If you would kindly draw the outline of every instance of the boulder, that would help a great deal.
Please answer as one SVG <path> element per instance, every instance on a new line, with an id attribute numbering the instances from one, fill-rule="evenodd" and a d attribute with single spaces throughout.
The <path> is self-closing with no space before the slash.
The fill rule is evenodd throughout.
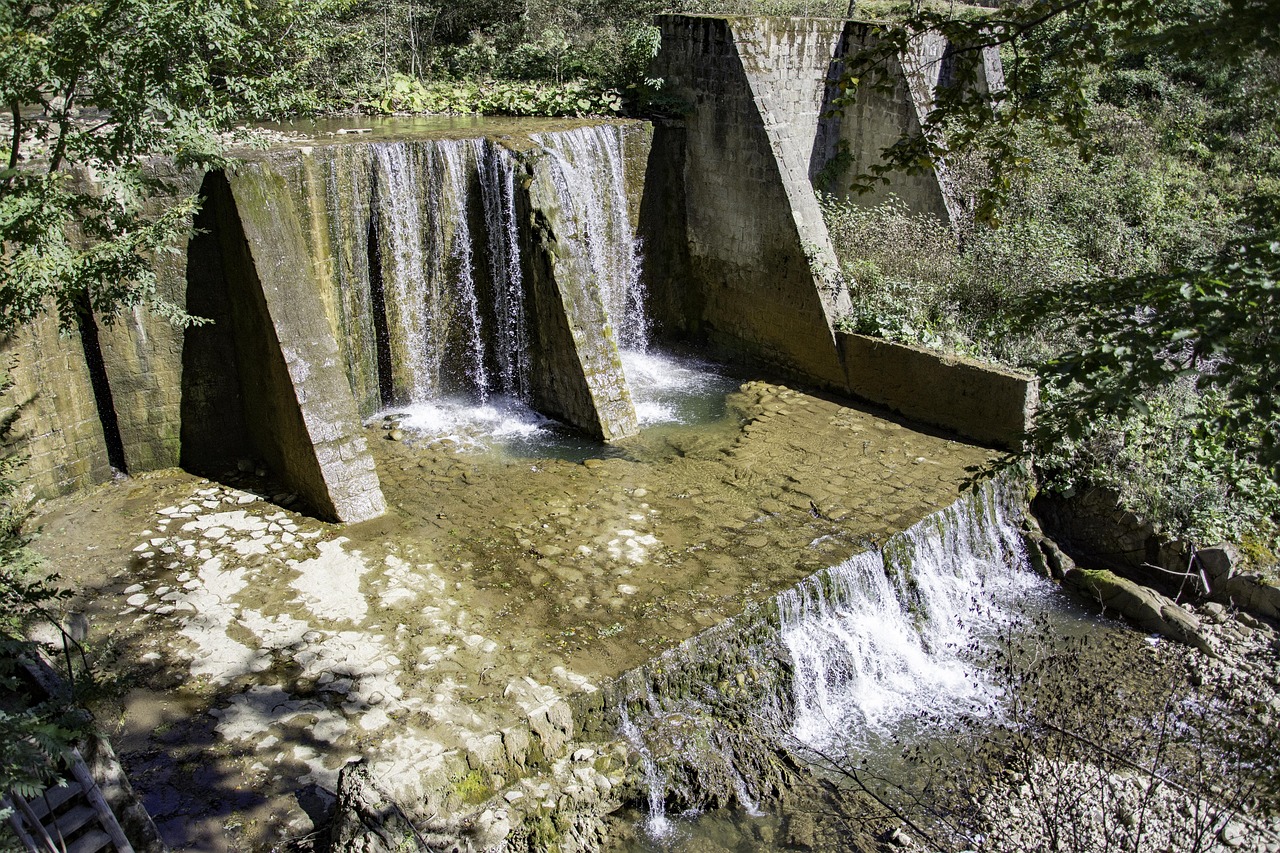
<path id="1" fill-rule="evenodd" d="M 1144 630 L 1163 635 L 1195 647 L 1210 655 L 1214 654 L 1202 633 L 1199 619 L 1185 609 L 1156 591 L 1106 570 L 1089 570 L 1073 568 L 1065 573 L 1065 583 L 1085 597 L 1124 617 Z"/>
<path id="2" fill-rule="evenodd" d="M 1209 582 L 1211 599 L 1272 620 L 1280 620 L 1280 588 L 1269 584 L 1259 575 L 1240 573 L 1243 558 L 1235 546 L 1226 543 L 1198 550 L 1196 560 Z"/>

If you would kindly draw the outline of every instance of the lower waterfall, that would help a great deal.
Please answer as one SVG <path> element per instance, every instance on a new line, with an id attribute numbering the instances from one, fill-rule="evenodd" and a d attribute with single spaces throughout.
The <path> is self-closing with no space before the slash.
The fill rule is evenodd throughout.
<path id="1" fill-rule="evenodd" d="M 932 725 L 964 715 L 999 719 L 1002 699 L 999 688 L 981 666 L 982 652 L 1000 629 L 1022 625 L 1028 608 L 1049 606 L 1054 587 L 1030 569 L 1018 529 L 1022 511 L 1017 487 L 999 482 L 988 484 L 875 548 L 813 575 L 789 591 L 695 637 L 620 680 L 618 701 L 625 736 L 646 759 L 645 784 L 662 786 L 647 793 L 652 827 L 663 832 L 668 815 L 732 806 L 751 814 L 788 787 L 791 771 L 776 756 L 787 752 L 803 761 L 810 750 L 853 759 L 896 737 L 910 737 L 911 721 L 927 715 Z"/>
<path id="2" fill-rule="evenodd" d="M 815 576 L 778 597 L 780 635 L 794 665 L 792 735 L 814 746 L 856 745 L 867 735 L 884 735 L 896 722 L 922 713 L 973 713 L 995 708 L 1000 698 L 973 660 L 973 648 L 999 628 L 1021 618 L 1015 606 L 1050 589 L 1030 568 L 1016 525 L 1018 512 L 1003 489 L 993 487 L 982 500 L 970 497 L 908 529 L 880 549 L 860 554 Z"/>

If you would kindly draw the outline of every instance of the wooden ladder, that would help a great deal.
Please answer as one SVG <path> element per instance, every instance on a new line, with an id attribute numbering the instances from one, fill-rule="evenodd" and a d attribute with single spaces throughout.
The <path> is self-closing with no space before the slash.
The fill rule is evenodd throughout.
<path id="1" fill-rule="evenodd" d="M 68 756 L 69 771 L 60 782 L 46 789 L 42 795 L 29 801 L 16 792 L 0 799 L 1 804 L 12 811 L 9 820 L 14 832 L 31 853 L 97 853 L 104 850 L 113 850 L 119 853 L 134 853 L 133 848 L 78 751 L 73 749 Z"/>

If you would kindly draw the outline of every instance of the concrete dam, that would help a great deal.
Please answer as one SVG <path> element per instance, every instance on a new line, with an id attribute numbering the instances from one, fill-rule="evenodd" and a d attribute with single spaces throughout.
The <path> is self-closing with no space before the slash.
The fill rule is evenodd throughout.
<path id="1" fill-rule="evenodd" d="M 946 44 L 922 44 L 901 58 L 898 87 L 830 113 L 842 56 L 871 36 L 867 24 L 833 21 L 663 16 L 659 67 L 679 114 L 651 122 L 409 120 L 309 132 L 242 155 L 227 171 L 176 178 L 205 199 L 185 253 L 156 260 L 163 293 L 209 323 L 179 330 L 138 310 L 79 339 L 42 326 L 7 341 L 32 494 L 44 499 L 42 552 L 88 591 L 82 603 L 103 646 L 141 670 L 115 702 L 115 744 L 167 844 L 186 849 L 261 849 L 324 828 L 339 850 L 391 849 L 408 837 L 422 849 L 597 849 L 627 834 L 617 816 L 628 803 L 644 811 L 656 835 L 679 808 L 766 807 L 797 773 L 690 698 L 711 689 L 759 704 L 780 727 L 837 712 L 877 726 L 874 708 L 843 698 L 840 671 L 865 671 L 814 624 L 873 609 L 914 650 L 914 665 L 873 682 L 884 696 L 951 696 L 962 707 L 969 663 L 940 635 L 920 640 L 899 609 L 936 611 L 941 625 L 987 587 L 1024 596 L 1016 488 L 997 486 L 954 506 L 967 470 L 1018 444 L 1037 400 L 1029 378 L 837 331 L 847 298 L 813 185 L 818 176 L 863 168 L 888 140 L 918 124 L 946 70 Z M 888 188 L 947 227 L 954 199 L 944 175 L 905 178 Z M 891 576 L 886 564 L 918 567 L 870 593 L 861 579 Z M 816 693 L 794 694 L 796 671 Z"/>

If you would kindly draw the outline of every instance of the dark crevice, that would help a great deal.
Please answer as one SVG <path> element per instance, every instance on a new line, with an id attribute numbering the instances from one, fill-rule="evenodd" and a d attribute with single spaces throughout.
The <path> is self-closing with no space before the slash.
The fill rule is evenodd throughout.
<path id="1" fill-rule="evenodd" d="M 378 232 L 376 211 L 378 200 L 375 193 L 371 207 L 368 230 L 368 251 L 371 310 L 374 329 L 379 392 L 382 405 L 387 408 L 395 403 L 390 338 Z"/>
<path id="2" fill-rule="evenodd" d="M 122 473 L 127 473 L 127 466 L 119 424 L 107 372 L 96 320 L 89 305 L 87 296 L 81 296 L 77 301 L 77 322 L 86 363 L 89 373 L 97 410 L 103 433 L 109 463 L 112 468 Z"/>

